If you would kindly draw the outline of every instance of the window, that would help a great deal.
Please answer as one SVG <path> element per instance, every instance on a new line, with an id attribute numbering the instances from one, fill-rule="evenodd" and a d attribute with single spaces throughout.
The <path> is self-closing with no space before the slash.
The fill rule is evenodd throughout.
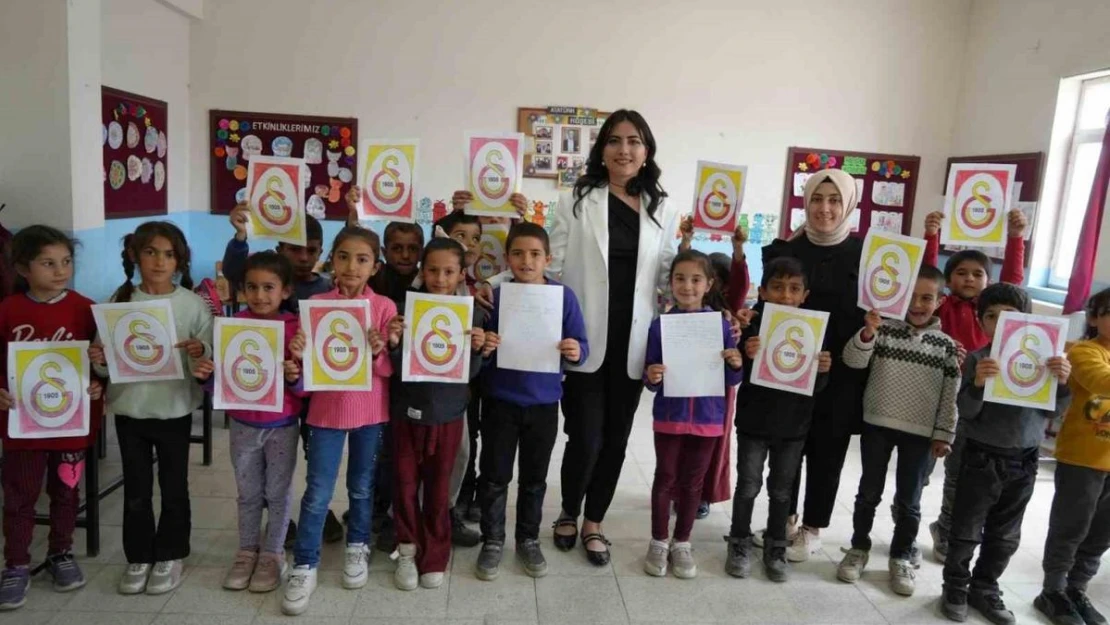
<path id="1" fill-rule="evenodd" d="M 1048 286 L 1065 290 L 1071 274 L 1082 224 L 1085 214 L 1110 110 L 1110 74 L 1104 74 L 1081 80 L 1068 149 L 1067 166 L 1059 202 L 1060 211 L 1053 236 L 1051 268 L 1048 277 Z"/>

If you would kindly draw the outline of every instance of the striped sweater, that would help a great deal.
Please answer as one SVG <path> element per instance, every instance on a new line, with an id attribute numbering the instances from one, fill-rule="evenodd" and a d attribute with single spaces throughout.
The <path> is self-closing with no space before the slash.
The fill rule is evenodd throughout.
<path id="1" fill-rule="evenodd" d="M 926 328 L 917 328 L 902 320 L 885 320 L 871 341 L 864 342 L 861 329 L 845 346 L 843 356 L 846 366 L 857 369 L 871 367 L 864 398 L 864 422 L 950 443 L 955 436 L 957 418 L 956 399 L 960 377 L 954 341 L 941 331 L 939 318 L 934 317 Z"/>

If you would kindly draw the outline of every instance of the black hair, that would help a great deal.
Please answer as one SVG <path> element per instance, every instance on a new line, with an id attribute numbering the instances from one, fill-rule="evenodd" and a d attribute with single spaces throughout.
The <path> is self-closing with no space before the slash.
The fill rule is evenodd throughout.
<path id="1" fill-rule="evenodd" d="M 992 263 L 989 257 L 981 251 L 977 250 L 962 250 L 950 256 L 945 264 L 943 275 L 945 283 L 951 280 L 951 276 L 959 265 L 964 262 L 973 262 L 982 266 L 989 278 L 992 267 Z"/>
<path id="2" fill-rule="evenodd" d="M 549 236 L 544 228 L 536 224 L 524 221 L 520 221 L 512 225 L 507 235 L 505 245 L 505 251 L 507 255 L 512 249 L 512 244 L 516 239 L 524 237 L 536 238 L 540 240 L 546 254 L 550 255 L 550 243 Z"/>
<path id="3" fill-rule="evenodd" d="M 130 302 L 135 288 L 133 280 L 138 258 L 157 236 L 169 240 L 173 249 L 180 286 L 191 290 L 194 285 L 191 276 L 191 252 L 184 235 L 178 226 L 168 221 L 149 221 L 140 225 L 134 232 L 123 237 L 121 255 L 125 279 L 112 296 L 112 302 Z"/>
<path id="4" fill-rule="evenodd" d="M 656 143 L 654 136 L 644 118 L 635 110 L 621 109 L 612 113 L 598 131 L 598 137 L 588 155 L 585 172 L 575 182 L 573 195 L 575 200 L 572 210 L 574 216 L 578 217 L 582 200 L 593 189 L 609 184 L 609 174 L 603 162 L 604 149 L 615 126 L 622 122 L 630 122 L 639 132 L 647 152 L 644 165 L 626 185 L 625 190 L 630 196 L 638 196 L 642 193 L 647 193 L 650 199 L 646 211 L 650 218 L 658 224 L 655 214 L 661 201 L 667 194 L 659 182 L 661 170 L 655 161 Z"/>
<path id="5" fill-rule="evenodd" d="M 277 276 L 283 288 L 293 284 L 293 270 L 291 262 L 284 256 L 272 250 L 267 250 L 251 254 L 247 259 L 243 275 L 245 284 L 247 274 L 253 270 L 262 270 L 270 272 Z"/>
<path id="6" fill-rule="evenodd" d="M 349 239 L 359 239 L 371 246 L 375 263 L 379 262 L 381 247 L 380 239 L 375 231 L 359 226 L 344 226 L 336 236 L 331 247 L 331 255 L 334 255 L 339 246 Z"/>
<path id="7" fill-rule="evenodd" d="M 917 279 L 926 279 L 935 281 L 942 291 L 945 286 L 947 281 L 944 273 L 934 266 L 929 264 L 923 263 L 918 273 Z"/>
<path id="8" fill-rule="evenodd" d="M 31 262 L 41 254 L 43 248 L 53 245 L 66 245 L 71 257 L 75 255 L 77 241 L 61 231 L 52 227 L 43 225 L 32 225 L 17 232 L 12 239 L 10 244 L 12 265 L 17 269 L 21 267 L 28 270 Z M 29 291 L 30 286 L 26 279 L 17 273 L 14 284 L 14 293 L 25 293 Z"/>
<path id="9" fill-rule="evenodd" d="M 783 256 L 774 259 L 765 264 L 763 269 L 763 273 L 761 278 L 760 287 L 766 289 L 772 279 L 786 279 L 798 277 L 802 278 L 803 288 L 809 290 L 808 276 L 801 261 L 793 257 Z"/>
<path id="10" fill-rule="evenodd" d="M 388 247 L 391 237 L 400 234 L 414 234 L 417 236 L 419 245 L 423 247 L 425 242 L 424 239 L 424 232 L 422 227 L 414 223 L 390 221 L 384 230 L 383 237 L 384 245 Z"/>
<path id="11" fill-rule="evenodd" d="M 691 249 L 677 253 L 673 260 L 668 275 L 668 285 L 672 281 L 675 268 L 682 262 L 693 262 L 698 264 L 704 274 L 711 284 L 703 300 L 703 305 L 717 311 L 725 311 L 727 307 L 716 272 L 709 257 L 702 252 Z"/>
<path id="12" fill-rule="evenodd" d="M 423 250 L 420 263 L 423 268 L 430 253 L 440 251 L 446 251 L 454 253 L 457 257 L 461 271 L 465 266 L 465 251 L 462 245 L 456 240 L 447 238 L 433 238 L 428 243 Z"/>
<path id="13" fill-rule="evenodd" d="M 979 319 L 983 319 L 990 307 L 1002 305 L 1010 306 L 1023 313 L 1032 313 L 1030 297 L 1025 290 L 1018 286 L 1002 282 L 989 285 L 980 293 L 976 307 L 976 312 Z"/>
<path id="14" fill-rule="evenodd" d="M 1097 328 L 1090 323 L 1101 317 L 1110 313 L 1110 287 L 1100 291 L 1091 296 L 1088 301 L 1085 308 L 1088 323 L 1086 335 L 1086 338 L 1091 339 L 1097 338 L 1098 334 Z"/>
<path id="15" fill-rule="evenodd" d="M 318 240 L 323 244 L 323 228 L 319 221 L 311 215 L 305 214 L 306 220 L 305 224 L 306 234 L 306 242 L 310 240 Z"/>
<path id="16" fill-rule="evenodd" d="M 477 225 L 481 233 L 482 225 L 480 220 L 477 216 L 469 215 L 461 210 L 456 210 L 449 213 L 435 222 L 432 230 L 434 234 L 436 226 L 440 228 L 447 234 L 450 235 L 452 229 L 459 225 Z"/>
<path id="17" fill-rule="evenodd" d="M 726 290 L 730 279 L 732 259 L 729 255 L 719 252 L 709 253 L 709 258 L 715 272 L 717 281 L 722 287 L 722 292 Z"/>

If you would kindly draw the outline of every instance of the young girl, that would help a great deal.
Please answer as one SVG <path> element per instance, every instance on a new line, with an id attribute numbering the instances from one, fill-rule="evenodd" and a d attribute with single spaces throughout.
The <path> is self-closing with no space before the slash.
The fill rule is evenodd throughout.
<path id="1" fill-rule="evenodd" d="M 402 382 L 394 387 L 398 395 L 391 400 L 391 422 L 394 451 L 394 513 L 399 557 L 395 574 L 395 584 L 401 590 L 414 590 L 418 584 L 426 588 L 436 588 L 442 584 L 451 549 L 451 525 L 449 493 L 450 479 L 464 432 L 464 418 L 468 402 L 468 384 L 420 382 Z M 422 292 L 440 295 L 454 295 L 459 285 L 464 283 L 464 249 L 452 239 L 432 239 L 424 250 L 421 262 Z M 475 305 L 471 331 L 470 378 L 476 378 L 481 369 L 484 334 L 481 328 L 486 316 L 483 308 Z M 398 315 L 388 325 L 390 355 L 394 369 L 401 369 L 404 318 Z M 423 507 L 417 500 L 423 487 Z"/>
<path id="2" fill-rule="evenodd" d="M 666 368 L 662 360 L 661 319 L 655 319 L 649 330 L 644 377 L 647 387 L 656 393 L 653 411 L 657 464 L 652 490 L 652 537 L 644 567 L 649 575 L 665 576 L 668 564 L 668 556 L 676 576 L 683 579 L 696 577 L 697 569 L 689 539 L 702 492 L 704 479 L 718 441 L 724 434 L 726 409 L 724 392 L 720 397 L 666 397 L 664 391 Z M 712 264 L 704 253 L 690 250 L 678 253 L 672 264 L 669 279 L 676 306 L 664 314 L 678 314 L 714 311 L 705 304 L 714 285 Z M 725 361 L 724 388 L 735 386 L 741 382 L 741 357 L 732 334 L 729 322 L 721 316 L 722 357 Z M 677 519 L 672 542 L 667 544 L 671 501 L 676 501 Z"/>
<path id="3" fill-rule="evenodd" d="M 3 523 L 5 568 L 0 579 L 0 610 L 16 609 L 24 604 L 30 581 L 30 555 L 36 503 L 39 498 L 44 472 L 47 476 L 47 491 L 50 497 L 50 527 L 46 566 L 54 581 L 54 589 L 60 592 L 75 590 L 85 585 L 86 579 L 70 552 L 79 502 L 78 484 L 84 467 L 85 451 L 96 439 L 103 407 L 100 401 L 101 384 L 93 379 L 89 393 L 92 400 L 89 436 L 60 438 L 12 439 L 8 437 L 7 410 L 13 405 L 13 398 L 6 388 L 8 376 L 7 357 L 0 361 L 0 412 L 0 435 L 3 445 Z M 91 311 L 92 301 L 67 288 L 73 274 L 74 241 L 62 232 L 48 226 L 34 225 L 19 231 L 11 242 L 12 261 L 19 278 L 15 293 L 0 302 L 0 344 L 5 349 L 12 341 L 54 341 L 91 340 L 95 335 L 95 325 Z"/>
<path id="4" fill-rule="evenodd" d="M 191 514 L 188 487 L 188 466 L 192 413 L 202 404 L 203 390 L 190 376 L 182 379 L 109 385 L 107 410 L 114 415 L 123 468 L 125 507 L 123 522 L 124 551 L 129 564 L 117 587 L 121 594 L 164 594 L 176 588 L 182 579 L 183 559 L 190 554 Z M 144 223 L 123 239 L 122 261 L 126 279 L 111 298 L 112 302 L 171 300 L 179 348 L 188 356 L 190 369 L 198 358 L 211 356 L 212 316 L 205 302 L 191 290 L 193 285 L 190 273 L 191 252 L 180 229 L 170 222 L 153 221 Z M 109 376 L 102 346 L 94 345 L 89 353 L 98 375 Z M 156 526 L 152 500 L 155 457 L 161 498 L 161 513 Z M 132 281 L 137 266 L 141 280 L 137 288 Z"/>
<path id="5" fill-rule="evenodd" d="M 341 230 L 333 242 L 331 260 L 334 270 L 335 289 L 310 299 L 364 299 L 371 303 L 371 327 L 367 329 L 368 346 L 372 355 L 372 391 L 321 391 L 312 394 L 307 421 L 308 428 L 306 489 L 302 499 L 294 551 L 295 567 L 288 579 L 282 604 L 283 613 L 297 616 L 305 611 L 316 586 L 323 524 L 333 492 L 343 454 L 344 440 L 348 443 L 347 465 L 347 486 L 350 509 L 342 586 L 349 589 L 362 588 L 367 582 L 370 551 L 368 545 L 376 459 L 383 427 L 388 420 L 388 387 L 393 368 L 384 344 L 388 323 L 397 313 L 395 304 L 386 297 L 375 294 L 367 283 L 376 271 L 380 248 L 378 236 L 371 230 L 349 226 Z M 302 360 L 306 334 L 302 327 L 291 342 L 290 351 L 295 360 Z"/>
<path id="6" fill-rule="evenodd" d="M 299 430 L 298 416 L 302 407 L 299 368 L 289 354 L 289 347 L 299 327 L 297 315 L 281 310 L 282 302 L 293 292 L 293 269 L 288 259 L 274 251 L 262 251 L 249 256 L 245 266 L 244 290 L 248 309 L 237 314 L 239 318 L 283 321 L 286 351 L 284 403 L 281 412 L 231 411 L 230 450 L 238 490 L 239 550 L 223 582 L 223 587 L 230 590 L 248 589 L 252 592 L 270 592 L 278 586 L 285 567 L 284 540 L 290 516 L 291 489 Z M 201 358 L 192 372 L 198 379 L 209 380 L 217 365 L 211 359 Z M 270 511 L 265 536 L 260 536 L 260 527 L 264 508 Z"/>
<path id="7" fill-rule="evenodd" d="M 1034 606 L 1056 624 L 1089 623 L 1106 623 L 1105 618 L 1095 609 L 1086 593 L 1088 584 L 1098 571 L 1101 559 L 1110 543 L 1110 393 L 1110 288 L 1092 295 L 1087 305 L 1088 339 L 1077 343 L 1067 352 L 1071 367 L 1070 387 L 1073 397 L 1056 442 L 1055 490 L 1043 558 L 1044 579 L 1042 592 L 1034 601 Z"/>

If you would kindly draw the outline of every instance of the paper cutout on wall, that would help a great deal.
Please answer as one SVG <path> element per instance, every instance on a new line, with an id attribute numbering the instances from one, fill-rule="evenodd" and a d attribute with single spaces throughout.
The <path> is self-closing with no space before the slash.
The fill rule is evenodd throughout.
<path id="1" fill-rule="evenodd" d="M 873 203 L 881 206 L 902 207 L 904 203 L 905 184 L 900 182 L 874 182 L 872 188 L 871 197 Z"/>

